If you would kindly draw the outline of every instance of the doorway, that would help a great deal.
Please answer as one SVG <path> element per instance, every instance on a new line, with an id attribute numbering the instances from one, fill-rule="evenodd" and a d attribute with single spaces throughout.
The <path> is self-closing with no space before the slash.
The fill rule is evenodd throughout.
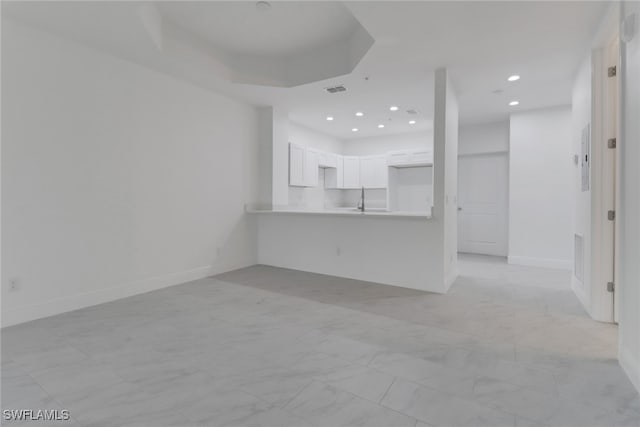
<path id="1" fill-rule="evenodd" d="M 507 152 L 482 154 L 464 155 L 459 156 L 458 171 L 458 252 L 500 256 L 507 256 L 508 226 L 508 158 Z"/>

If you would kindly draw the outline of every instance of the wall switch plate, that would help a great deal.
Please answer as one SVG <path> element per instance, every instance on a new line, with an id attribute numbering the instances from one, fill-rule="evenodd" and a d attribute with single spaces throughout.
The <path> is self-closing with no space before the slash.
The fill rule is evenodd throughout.
<path id="1" fill-rule="evenodd" d="M 14 292 L 18 291 L 20 288 L 20 282 L 18 278 L 13 278 L 9 280 L 9 291 Z"/>

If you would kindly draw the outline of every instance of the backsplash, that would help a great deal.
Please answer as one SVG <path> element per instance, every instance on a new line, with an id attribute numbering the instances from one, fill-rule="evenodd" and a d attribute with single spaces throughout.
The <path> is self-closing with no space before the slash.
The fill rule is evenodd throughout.
<path id="1" fill-rule="evenodd" d="M 361 196 L 361 190 L 357 189 L 325 189 L 325 169 L 319 168 L 318 187 L 289 187 L 289 207 L 299 209 L 326 209 L 348 207 L 356 207 Z M 386 193 L 386 189 L 365 189 L 365 196 L 366 206 L 372 208 L 386 208 L 387 198 Z"/>

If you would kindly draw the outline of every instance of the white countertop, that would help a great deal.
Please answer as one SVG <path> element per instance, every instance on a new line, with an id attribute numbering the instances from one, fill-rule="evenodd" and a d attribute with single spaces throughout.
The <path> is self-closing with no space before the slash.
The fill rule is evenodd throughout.
<path id="1" fill-rule="evenodd" d="M 324 215 L 335 216 L 358 217 L 392 218 L 432 219 L 430 212 L 411 212 L 395 211 L 373 210 L 362 212 L 358 211 L 353 208 L 317 209 L 302 209 L 288 208 L 286 209 L 278 209 L 274 210 L 262 209 L 247 209 L 247 213 L 258 214 L 305 215 Z"/>

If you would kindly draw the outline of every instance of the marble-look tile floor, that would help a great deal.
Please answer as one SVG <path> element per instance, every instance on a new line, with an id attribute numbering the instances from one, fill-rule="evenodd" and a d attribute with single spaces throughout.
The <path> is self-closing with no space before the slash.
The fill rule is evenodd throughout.
<path id="1" fill-rule="evenodd" d="M 640 426 L 640 398 L 616 362 L 616 326 L 590 321 L 569 288 L 569 273 L 505 265 L 504 260 L 477 256 L 460 256 L 460 276 L 446 296 L 264 266 L 256 266 L 173 287 L 8 328 L 2 330 L 2 409 L 69 409 L 72 419 L 68 422 L 2 423 L 6 425 L 131 426 L 254 426 L 277 427 L 319 426 L 442 427 L 522 427 L 526 426 L 589 427 Z"/>

